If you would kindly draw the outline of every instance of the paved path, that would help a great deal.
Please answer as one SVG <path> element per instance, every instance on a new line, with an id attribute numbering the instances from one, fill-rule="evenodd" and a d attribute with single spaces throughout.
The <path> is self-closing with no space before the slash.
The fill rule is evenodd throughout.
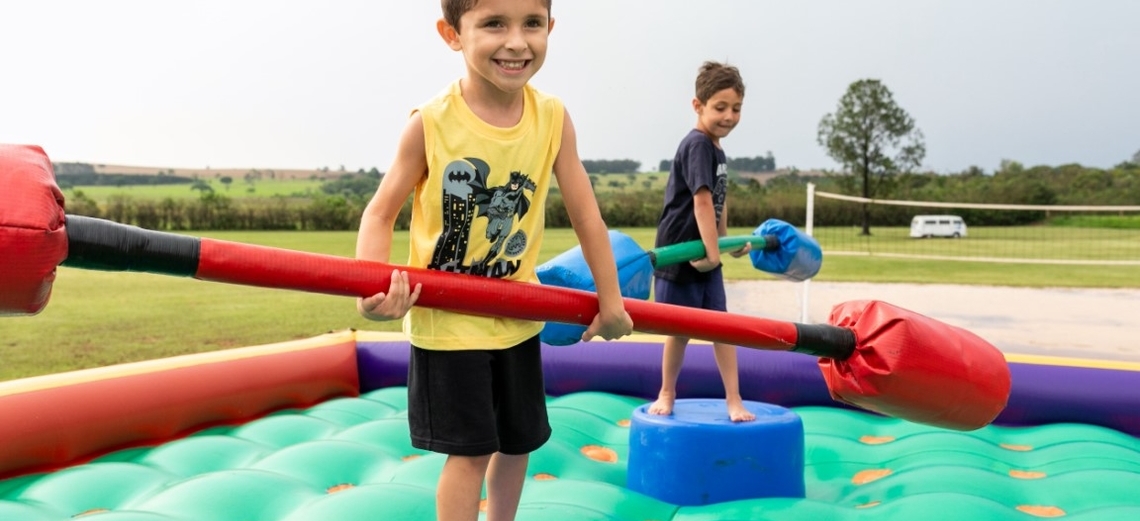
<path id="1" fill-rule="evenodd" d="M 833 305 L 852 300 L 881 300 L 971 331 L 1008 353 L 1012 353 L 1140 361 L 1140 289 L 1110 289 L 1024 288 L 980 286 L 853 283 L 832 283 L 812 281 L 808 287 L 808 323 L 826 323 Z M 778 281 L 730 281 L 726 286 L 729 312 L 800 322 L 804 291 L 803 284 Z"/>

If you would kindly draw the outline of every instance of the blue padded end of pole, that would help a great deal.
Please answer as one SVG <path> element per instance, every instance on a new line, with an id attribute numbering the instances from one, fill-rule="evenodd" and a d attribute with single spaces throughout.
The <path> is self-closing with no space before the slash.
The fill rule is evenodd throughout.
<path id="1" fill-rule="evenodd" d="M 671 416 L 650 415 L 647 404 L 635 409 L 631 418 L 630 449 L 627 470 L 627 488 L 665 502 L 683 506 L 706 505 L 731 501 L 772 497 L 805 498 L 804 472 L 805 453 L 803 425 L 799 416 L 789 409 L 765 403 L 745 401 L 745 407 L 756 415 L 755 421 L 734 423 L 729 419 L 724 399 L 681 399 L 676 401 Z"/>
<path id="2" fill-rule="evenodd" d="M 647 252 L 629 236 L 617 231 L 611 230 L 608 235 L 616 262 L 621 292 L 624 297 L 646 300 L 649 296 L 653 273 L 652 263 Z M 538 279 L 543 284 L 587 291 L 595 291 L 596 287 L 588 265 L 585 260 L 580 245 L 562 253 L 536 268 Z M 584 325 L 547 322 L 539 338 L 542 342 L 556 346 L 573 344 L 579 341 L 586 329 Z"/>
<path id="3" fill-rule="evenodd" d="M 753 231 L 753 235 L 759 236 L 772 235 L 776 236 L 780 247 L 775 251 L 764 251 L 756 248 L 750 252 L 750 258 L 755 268 L 791 281 L 802 281 L 812 278 L 819 272 L 822 262 L 821 248 L 815 239 L 786 222 L 776 219 L 768 219 Z"/>

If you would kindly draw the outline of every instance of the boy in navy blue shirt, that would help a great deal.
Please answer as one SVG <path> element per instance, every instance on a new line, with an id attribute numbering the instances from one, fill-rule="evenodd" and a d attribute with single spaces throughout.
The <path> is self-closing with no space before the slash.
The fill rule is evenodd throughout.
<path id="1" fill-rule="evenodd" d="M 718 240 L 727 233 L 727 160 L 720 143 L 739 123 L 744 93 L 743 81 L 736 67 L 711 61 L 703 63 L 696 81 L 696 93 L 692 106 L 698 117 L 696 127 L 681 141 L 672 164 L 665 195 L 665 203 L 656 234 L 656 247 L 701 239 L 707 256 L 690 262 L 661 267 L 655 270 L 655 301 L 717 311 L 727 311 Z M 663 354 L 662 385 L 657 399 L 649 408 L 650 414 L 667 415 L 672 413 L 676 395 L 676 385 L 689 337 L 666 337 Z M 736 346 L 714 342 L 714 355 L 724 386 L 728 413 L 733 422 L 754 420 L 756 416 L 745 408 L 739 389 Z M 730 254 L 737 258 L 750 250 L 747 246 Z"/>

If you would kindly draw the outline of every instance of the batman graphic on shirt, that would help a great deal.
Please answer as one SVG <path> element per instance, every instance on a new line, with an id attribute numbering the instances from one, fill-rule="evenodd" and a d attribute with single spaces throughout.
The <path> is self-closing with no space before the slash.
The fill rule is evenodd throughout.
<path id="1" fill-rule="evenodd" d="M 443 228 L 434 248 L 429 268 L 438 270 L 501 278 L 516 272 L 519 266 L 518 256 L 525 250 L 527 239 L 526 234 L 515 229 L 517 222 L 529 212 L 531 203 L 528 193 L 533 195 L 536 185 L 528 176 L 516 171 L 510 172 L 506 185 L 489 185 L 490 166 L 483 160 L 468 157 L 450 162 L 445 170 L 442 198 L 443 216 Z M 471 259 L 469 265 L 464 263 L 473 241 L 485 241 L 490 244 L 487 253 L 482 259 Z M 485 233 L 473 237 L 472 224 L 478 219 L 486 219 Z"/>

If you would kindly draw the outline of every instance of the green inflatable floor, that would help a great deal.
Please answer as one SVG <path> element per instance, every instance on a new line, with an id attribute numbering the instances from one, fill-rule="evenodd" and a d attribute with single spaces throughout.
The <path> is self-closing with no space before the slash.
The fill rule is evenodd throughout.
<path id="1" fill-rule="evenodd" d="M 965 434 L 849 411 L 820 407 L 794 408 L 805 424 L 806 499 L 750 499 L 698 507 L 677 507 L 625 489 L 630 413 L 645 400 L 598 393 L 580 393 L 549 399 L 554 438 L 532 456 L 518 520 L 726 521 L 735 520 L 969 520 L 1059 518 L 1075 520 L 1140 520 L 1140 440 L 1112 430 L 1084 425 L 1054 425 L 1031 428 L 989 427 Z M 385 388 L 356 398 L 332 400 L 304 410 L 283 411 L 242 425 L 212 428 L 159 446 L 122 450 L 75 467 L 0 481 L 0 521 L 58 521 L 89 517 L 93 521 L 356 521 L 433 519 L 435 483 L 445 457 L 413 449 L 408 441 L 405 388 Z"/>

